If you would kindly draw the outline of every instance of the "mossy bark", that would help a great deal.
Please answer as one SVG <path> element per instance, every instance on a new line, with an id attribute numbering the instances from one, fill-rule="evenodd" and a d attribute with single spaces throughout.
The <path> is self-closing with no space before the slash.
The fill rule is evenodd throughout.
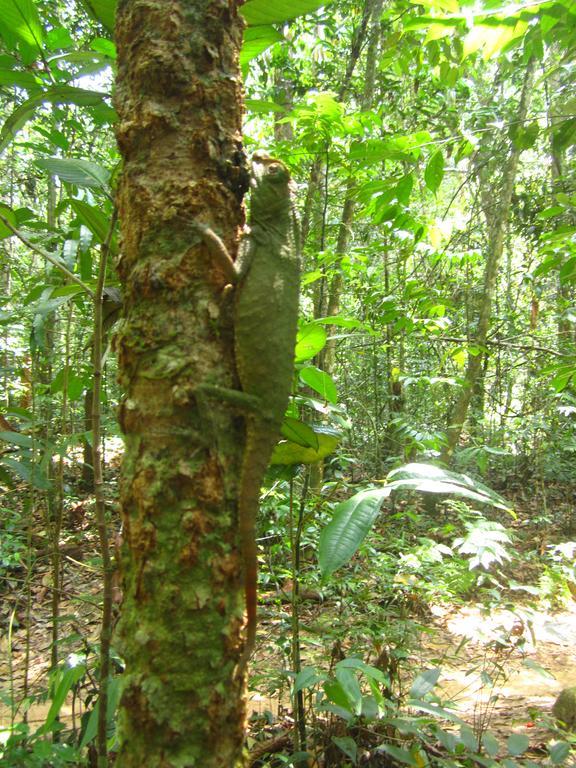
<path id="1" fill-rule="evenodd" d="M 240 459 L 244 439 L 242 420 L 229 406 L 200 397 L 197 385 L 204 382 L 238 388 L 233 355 L 232 308 L 223 277 L 194 224 L 210 225 L 234 255 L 244 218 L 242 199 L 247 186 L 247 171 L 241 147 L 241 84 L 237 60 L 243 31 L 236 0 L 119 0 L 117 15 L 118 76 L 115 101 L 119 116 L 117 139 L 125 163 L 118 192 L 122 239 L 118 270 L 123 285 L 125 314 L 117 340 L 121 383 L 125 392 L 119 420 L 127 442 L 120 489 L 124 540 L 120 561 L 124 596 L 116 644 L 126 663 L 119 718 L 120 745 L 117 764 L 125 768 L 177 767 L 230 768 L 241 764 L 245 710 L 243 677 L 237 674 L 244 606 L 236 498 Z"/>

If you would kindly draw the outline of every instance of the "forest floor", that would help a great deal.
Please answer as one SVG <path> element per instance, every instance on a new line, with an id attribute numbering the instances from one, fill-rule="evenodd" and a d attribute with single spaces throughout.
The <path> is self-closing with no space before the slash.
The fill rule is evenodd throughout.
<path id="1" fill-rule="evenodd" d="M 414 671 L 437 665 L 443 670 L 436 691 L 443 701 L 449 701 L 460 716 L 474 727 L 488 728 L 502 743 L 511 733 L 522 733 L 530 738 L 531 747 L 537 749 L 553 736 L 545 725 L 555 698 L 562 688 L 576 684 L 576 602 L 557 613 L 544 612 L 524 600 L 511 608 L 487 612 L 480 604 L 431 606 L 427 617 L 417 619 L 426 628 L 416 649 L 410 652 L 409 666 Z M 11 702 L 21 702 L 24 692 L 24 669 L 28 663 L 28 690 L 32 695 L 46 689 L 46 674 L 49 668 L 51 638 L 50 571 L 48 555 L 37 560 L 28 609 L 25 602 L 25 586 L 21 571 L 13 578 L 4 579 L 0 612 L 0 727 L 8 726 L 15 713 L 15 722 L 22 719 L 22 711 L 13 712 Z M 89 507 L 86 501 L 80 501 L 71 511 L 67 523 L 75 532 L 63 546 L 63 577 L 60 632 L 62 655 L 92 649 L 98 644 L 101 591 L 97 540 L 90 532 Z M 270 712 L 275 716 L 286 711 L 277 693 L 267 694 L 253 690 L 249 710 L 259 713 Z M 61 711 L 63 721 L 78 726 L 82 712 L 79 702 L 68 700 Z M 29 724 L 37 727 L 45 721 L 50 701 L 34 704 L 28 714 Z M 282 661 L 264 652 L 256 655 L 255 668 L 281 669 Z M 518 638 L 518 644 L 499 646 L 498 636 L 503 632 Z M 273 634 L 275 621 L 268 622 L 263 618 L 261 629 L 263 634 Z M 314 616 L 332 609 L 329 603 L 312 607 Z"/>

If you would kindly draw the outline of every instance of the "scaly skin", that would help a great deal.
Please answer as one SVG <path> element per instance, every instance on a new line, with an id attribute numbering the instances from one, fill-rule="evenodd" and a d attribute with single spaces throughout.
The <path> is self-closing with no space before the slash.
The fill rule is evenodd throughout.
<path id="1" fill-rule="evenodd" d="M 204 387 L 215 396 L 220 396 L 244 409 L 246 416 L 246 440 L 241 471 L 238 515 L 247 609 L 246 640 L 239 671 L 244 670 L 254 647 L 257 618 L 257 551 L 255 532 L 261 486 L 274 446 L 277 441 L 292 385 L 299 293 L 299 268 L 290 175 L 285 165 L 262 152 L 256 152 L 252 160 L 251 202 L 248 233 L 245 237 L 238 260 L 233 262 L 220 238 L 208 228 L 197 225 L 208 247 L 226 275 L 236 286 L 235 319 L 235 356 L 242 392 L 223 390 L 217 387 Z"/>
<path id="2" fill-rule="evenodd" d="M 276 444 L 292 386 L 294 366 L 294 351 L 297 327 L 299 292 L 299 261 L 296 249 L 290 174 L 284 164 L 261 153 L 253 155 L 251 203 L 247 243 L 236 266 L 239 274 L 235 312 L 235 351 L 237 368 L 243 392 L 257 400 L 258 408 L 246 415 L 247 434 L 240 479 L 239 520 L 247 609 L 246 641 L 240 668 L 245 668 L 254 646 L 257 620 L 257 551 L 255 532 L 261 486 L 273 449 Z"/>

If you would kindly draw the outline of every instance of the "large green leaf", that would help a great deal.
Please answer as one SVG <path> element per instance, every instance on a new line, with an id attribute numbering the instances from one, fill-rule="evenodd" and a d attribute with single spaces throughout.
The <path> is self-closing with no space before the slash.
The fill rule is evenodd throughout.
<path id="1" fill-rule="evenodd" d="M 362 491 L 336 506 L 332 520 L 321 532 L 319 544 L 319 566 L 324 577 L 328 576 L 351 559 L 368 533 L 379 513 L 383 502 L 396 490 L 408 490 L 438 494 L 457 495 L 512 512 L 507 501 L 483 484 L 465 475 L 445 470 L 435 466 L 421 463 L 410 463 L 390 472 L 386 484 L 383 488 Z"/>
<path id="2" fill-rule="evenodd" d="M 341 434 L 327 427 L 315 427 L 314 430 L 317 442 L 317 446 L 303 446 L 300 439 L 298 442 L 290 440 L 285 440 L 277 444 L 273 452 L 270 464 L 277 465 L 312 464 L 334 452 L 341 439 Z"/>
<path id="3" fill-rule="evenodd" d="M 113 33 L 114 30 L 117 0 L 83 0 L 82 3 L 86 9 L 94 19 L 100 22 L 109 32 Z"/>
<path id="4" fill-rule="evenodd" d="M 0 69 L 0 86 L 13 86 L 24 89 L 39 88 L 39 82 L 36 77 L 36 76 L 31 73 L 4 67 Z"/>
<path id="5" fill-rule="evenodd" d="M 284 39 L 282 35 L 273 27 L 269 25 L 261 25 L 254 27 L 248 27 L 245 31 L 243 45 L 240 54 L 240 65 L 244 70 L 250 61 L 272 45 Z"/>
<path id="6" fill-rule="evenodd" d="M 98 207 L 90 205 L 84 201 L 76 200 L 70 200 L 70 205 L 81 220 L 95 236 L 99 243 L 104 243 L 108 236 L 110 224 L 110 220 L 108 216 L 101 211 Z M 113 253 L 116 249 L 114 241 L 111 244 L 111 250 Z"/>
<path id="7" fill-rule="evenodd" d="M 66 85 L 56 85 L 24 101 L 6 120 L 0 132 L 0 153 L 5 149 L 16 134 L 34 115 L 36 108 L 45 103 L 61 104 L 65 103 L 83 106 L 94 106 L 102 104 L 107 94 L 73 87 Z"/>
<path id="8" fill-rule="evenodd" d="M 15 37 L 19 42 L 24 63 L 29 64 L 37 58 L 42 51 L 43 37 L 43 30 L 35 3 L 31 0 L 0 0 L 0 34 L 5 38 Z"/>
<path id="9" fill-rule="evenodd" d="M 304 326 L 298 331 L 295 354 L 296 362 L 303 362 L 312 358 L 325 346 L 327 338 L 326 330 L 321 326 L 311 323 Z"/>
<path id="10" fill-rule="evenodd" d="M 47 170 L 53 175 L 57 176 L 62 180 L 76 185 L 82 187 L 95 187 L 107 191 L 110 174 L 107 169 L 97 164 L 85 159 L 79 159 L 73 158 L 69 159 L 57 158 L 43 158 L 36 161 L 38 166 Z"/>
<path id="11" fill-rule="evenodd" d="M 394 490 L 415 490 L 421 492 L 450 495 L 454 494 L 511 512 L 512 508 L 504 498 L 480 482 L 467 475 L 446 470 L 433 465 L 422 463 L 410 463 L 391 471 L 387 477 L 387 488 Z"/>
<path id="12" fill-rule="evenodd" d="M 300 371 L 300 378 L 302 382 L 321 395 L 323 399 L 333 404 L 337 403 L 338 397 L 336 387 L 332 378 L 325 372 L 313 366 L 307 366 Z"/>
<path id="13" fill-rule="evenodd" d="M 366 490 L 356 494 L 349 499 L 337 505 L 332 519 L 320 534 L 318 559 L 321 572 L 324 578 L 328 576 L 351 559 L 368 533 L 379 514 L 383 502 L 390 494 L 390 489 L 384 488 Z"/>
<path id="14" fill-rule="evenodd" d="M 274 0 L 274 3 L 269 0 L 249 0 L 239 9 L 242 15 L 250 26 L 273 24 L 279 24 L 305 14 L 318 10 L 320 7 L 329 5 L 333 0 Z"/>

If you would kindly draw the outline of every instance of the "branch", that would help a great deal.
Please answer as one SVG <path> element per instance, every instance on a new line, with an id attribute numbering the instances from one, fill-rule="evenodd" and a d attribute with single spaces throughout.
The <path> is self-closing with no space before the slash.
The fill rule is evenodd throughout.
<path id="1" fill-rule="evenodd" d="M 10 221 L 0 214 L 0 222 L 5 226 L 29 248 L 47 260 L 63 273 L 70 281 L 75 283 L 82 287 L 92 299 L 94 297 L 94 291 L 76 275 L 70 271 L 57 259 L 47 251 L 31 242 L 25 235 L 12 225 Z"/>
<path id="2" fill-rule="evenodd" d="M 478 346 L 490 345 L 504 347 L 521 351 L 531 352 L 535 351 L 553 355 L 559 357 L 572 359 L 574 356 L 570 354 L 558 352 L 552 349 L 535 345 L 528 345 L 516 344 L 500 340 L 492 340 L 488 339 Z M 478 344 L 472 339 L 444 336 L 440 336 L 435 339 L 444 342 L 468 344 Z"/>

